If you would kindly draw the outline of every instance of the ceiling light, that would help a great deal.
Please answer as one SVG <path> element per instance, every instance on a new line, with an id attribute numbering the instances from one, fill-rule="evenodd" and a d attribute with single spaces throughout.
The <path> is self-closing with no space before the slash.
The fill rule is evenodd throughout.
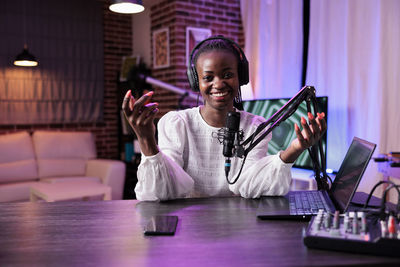
<path id="1" fill-rule="evenodd" d="M 38 65 L 38 63 L 35 57 L 30 53 L 29 53 L 27 45 L 25 43 L 23 51 L 19 54 L 16 57 L 14 61 L 14 65 L 19 66 L 29 67 L 33 67 Z"/>
<path id="2" fill-rule="evenodd" d="M 27 41 L 26 24 L 26 5 L 25 7 L 26 2 L 20 2 L 24 4 L 22 5 L 23 19 L 23 29 L 24 47 L 23 51 L 15 57 L 14 64 L 15 66 L 30 67 L 34 67 L 38 65 L 38 62 L 35 57 L 28 51 Z"/>
<path id="3" fill-rule="evenodd" d="M 128 14 L 140 13 L 141 12 L 144 10 L 144 7 L 141 0 L 112 0 L 113 4 L 110 5 L 109 8 L 112 11 L 117 13 Z"/>

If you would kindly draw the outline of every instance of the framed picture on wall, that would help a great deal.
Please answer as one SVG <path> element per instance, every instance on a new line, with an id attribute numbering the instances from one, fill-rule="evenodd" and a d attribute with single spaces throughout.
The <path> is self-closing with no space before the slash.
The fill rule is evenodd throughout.
<path id="1" fill-rule="evenodd" d="M 153 32 L 153 68 L 157 69 L 169 67 L 170 63 L 169 48 L 169 32 L 168 28 L 163 28 Z"/>
<path id="2" fill-rule="evenodd" d="M 186 58 L 187 66 L 189 66 L 189 58 L 192 50 L 198 43 L 212 35 L 211 29 L 200 28 L 188 27 L 186 29 Z"/>
<path id="3" fill-rule="evenodd" d="M 119 80 L 122 82 L 127 80 L 129 72 L 133 66 L 137 66 L 140 62 L 140 56 L 138 55 L 134 55 L 130 56 L 124 56 L 122 59 L 122 63 L 121 67 Z"/>

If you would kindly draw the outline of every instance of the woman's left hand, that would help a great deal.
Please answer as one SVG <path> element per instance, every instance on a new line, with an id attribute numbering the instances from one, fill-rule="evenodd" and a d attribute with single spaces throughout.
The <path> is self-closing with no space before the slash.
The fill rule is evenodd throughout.
<path id="1" fill-rule="evenodd" d="M 306 149 L 316 144 L 323 135 L 327 129 L 327 125 L 325 119 L 324 120 L 325 114 L 323 113 L 318 113 L 316 118 L 310 113 L 308 113 L 308 122 L 301 116 L 301 123 L 303 130 L 300 130 L 300 128 L 296 123 L 294 126 L 297 138 L 293 140 L 290 146 L 284 151 L 280 155 L 282 160 L 287 163 L 291 163 L 295 161 L 302 152 Z"/>

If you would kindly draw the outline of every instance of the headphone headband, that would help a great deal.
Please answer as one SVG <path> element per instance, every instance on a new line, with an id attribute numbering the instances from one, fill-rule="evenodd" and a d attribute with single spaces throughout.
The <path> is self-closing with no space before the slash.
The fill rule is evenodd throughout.
<path id="1" fill-rule="evenodd" d="M 203 44 L 211 40 L 221 40 L 225 41 L 236 51 L 239 56 L 238 68 L 239 84 L 241 86 L 247 84 L 249 81 L 249 71 L 248 62 L 246 57 L 243 51 L 238 44 L 231 40 L 221 35 L 216 35 L 218 36 L 213 36 L 206 39 L 198 43 L 193 49 L 188 60 L 187 76 L 191 87 L 194 92 L 199 92 L 199 81 L 198 76 L 195 65 L 193 62 L 193 56 L 195 56 L 197 51 L 203 46 Z"/>

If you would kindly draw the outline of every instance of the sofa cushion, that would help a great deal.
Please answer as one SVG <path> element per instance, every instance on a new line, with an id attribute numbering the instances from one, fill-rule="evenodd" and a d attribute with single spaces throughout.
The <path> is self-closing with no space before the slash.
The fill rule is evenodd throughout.
<path id="1" fill-rule="evenodd" d="M 0 135 L 0 183 L 13 182 L 25 181 L 37 179 L 38 175 L 31 137 L 28 132 L 18 132 L 16 133 Z"/>
<path id="2" fill-rule="evenodd" d="M 64 160 L 56 159 L 38 159 L 39 177 L 42 178 L 48 177 L 80 176 L 84 176 L 85 174 L 86 162 L 88 161 L 85 159 L 62 159 Z"/>
<path id="3" fill-rule="evenodd" d="M 38 164 L 39 178 L 63 176 L 83 176 L 85 172 L 86 161 L 96 157 L 96 149 L 93 134 L 89 132 L 71 132 L 49 131 L 36 131 L 33 135 L 33 141 Z"/>

